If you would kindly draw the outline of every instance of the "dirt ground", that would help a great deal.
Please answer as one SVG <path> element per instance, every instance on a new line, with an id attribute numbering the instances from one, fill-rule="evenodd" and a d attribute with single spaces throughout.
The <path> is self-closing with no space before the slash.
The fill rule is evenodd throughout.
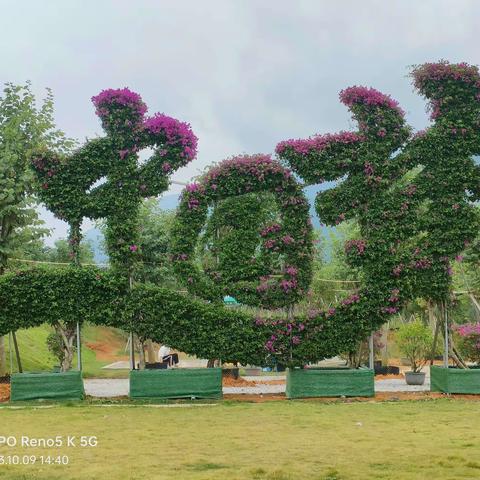
<path id="1" fill-rule="evenodd" d="M 111 362 L 128 359 L 128 355 L 120 355 L 119 353 L 124 345 L 119 340 L 118 336 L 111 329 L 105 328 L 101 332 L 102 341 L 90 342 L 86 342 L 85 345 L 91 350 L 95 352 L 97 360 Z"/>
<path id="2" fill-rule="evenodd" d="M 225 376 L 222 380 L 222 385 L 225 387 L 254 387 L 256 386 L 256 382 L 246 380 L 242 378 L 234 379 L 233 377 L 229 376 Z"/>
<path id="3" fill-rule="evenodd" d="M 480 395 L 447 394 L 430 392 L 377 392 L 374 397 L 350 397 L 346 398 L 336 397 L 319 397 L 304 399 L 300 401 L 327 403 L 344 403 L 367 402 L 379 402 L 412 401 L 425 401 L 442 398 L 448 398 L 456 400 L 480 401 Z M 287 400 L 285 394 L 270 394 L 266 395 L 246 394 L 223 394 L 224 400 L 252 402 L 253 403 L 260 403 L 272 401 L 283 401 Z"/>
<path id="4" fill-rule="evenodd" d="M 0 384 L 0 403 L 3 402 L 7 402 L 10 398 L 10 385 L 8 384 Z"/>

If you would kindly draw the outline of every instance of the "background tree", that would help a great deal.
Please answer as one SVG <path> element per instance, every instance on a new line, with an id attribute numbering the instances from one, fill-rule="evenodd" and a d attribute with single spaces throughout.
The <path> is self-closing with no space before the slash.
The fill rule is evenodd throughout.
<path id="1" fill-rule="evenodd" d="M 174 212 L 161 209 L 157 198 L 151 198 L 144 200 L 139 211 L 139 246 L 140 256 L 138 264 L 136 266 L 135 277 L 138 281 L 154 283 L 158 285 L 167 286 L 174 288 L 177 284 L 173 271 L 172 263 L 169 258 L 169 237 L 174 217 Z"/>
<path id="2" fill-rule="evenodd" d="M 351 240 L 358 239 L 360 235 L 357 222 L 350 221 L 339 225 L 335 229 L 331 229 L 326 233 L 322 233 L 319 240 L 319 250 L 323 257 L 323 261 L 315 263 L 315 265 L 311 288 L 312 295 L 308 302 L 320 307 L 329 307 L 339 299 L 345 297 L 360 285 L 362 273 L 361 269 L 348 263 L 344 248 L 344 242 Z"/>
<path id="3" fill-rule="evenodd" d="M 34 240 L 44 233 L 38 226 L 38 216 L 33 208 L 34 200 L 32 196 L 32 177 L 29 167 L 29 159 L 33 150 L 41 146 L 53 147 L 61 151 L 67 151 L 73 144 L 63 133 L 55 128 L 53 113 L 53 96 L 49 88 L 42 104 L 38 107 L 29 82 L 24 85 L 5 84 L 0 101 L 0 275 L 4 272 L 9 257 L 21 243 Z M 0 376 L 5 374 L 6 366 L 4 337 L 0 337 Z"/>

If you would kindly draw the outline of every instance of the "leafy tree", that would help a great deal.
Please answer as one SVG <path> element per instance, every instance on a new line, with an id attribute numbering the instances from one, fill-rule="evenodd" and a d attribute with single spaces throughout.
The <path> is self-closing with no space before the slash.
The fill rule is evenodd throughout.
<path id="1" fill-rule="evenodd" d="M 58 263 L 66 263 L 71 262 L 71 248 L 67 239 L 58 239 L 55 243 L 54 247 L 47 248 L 46 255 L 46 261 Z M 92 245 L 89 241 L 81 240 L 79 247 L 79 259 L 82 264 L 89 263 L 94 263 L 94 253 Z"/>
<path id="2" fill-rule="evenodd" d="M 64 134 L 55 128 L 53 113 L 53 96 L 49 88 L 42 104 L 37 106 L 29 81 L 25 85 L 5 84 L 0 101 L 0 275 L 5 270 L 9 256 L 23 243 L 34 240 L 42 234 L 38 222 L 38 216 L 33 209 L 32 186 L 32 176 L 28 166 L 31 152 L 40 146 L 50 146 L 62 151 L 68 150 L 73 143 L 65 138 Z M 0 340 L 0 376 L 5 374 L 6 360 L 3 336 Z"/>
<path id="3" fill-rule="evenodd" d="M 174 212 L 162 210 L 157 199 L 152 198 L 144 201 L 140 208 L 139 215 L 139 222 L 140 226 L 139 237 L 139 246 L 140 256 L 139 263 L 136 267 L 135 276 L 137 280 L 144 282 L 149 282 L 164 286 L 168 285 L 172 286 L 176 285 L 172 264 L 169 258 L 169 236 L 174 217 Z"/>
<path id="4" fill-rule="evenodd" d="M 339 298 L 343 298 L 350 292 L 359 287 L 361 279 L 361 269 L 348 263 L 345 252 L 344 243 L 349 240 L 358 239 L 360 236 L 357 223 L 350 221 L 339 225 L 333 230 L 329 230 L 328 234 L 321 234 L 320 241 L 319 251 L 325 252 L 323 261 L 314 270 L 314 274 L 311 287 L 313 301 L 325 305 L 335 302 Z"/>
<path id="5" fill-rule="evenodd" d="M 421 371 L 422 367 L 426 364 L 430 351 L 431 353 L 432 337 L 430 328 L 423 323 L 420 319 L 416 318 L 414 321 L 402 325 L 399 330 L 397 339 L 399 348 L 408 359 L 410 362 L 412 368 L 412 372 L 416 373 Z"/>

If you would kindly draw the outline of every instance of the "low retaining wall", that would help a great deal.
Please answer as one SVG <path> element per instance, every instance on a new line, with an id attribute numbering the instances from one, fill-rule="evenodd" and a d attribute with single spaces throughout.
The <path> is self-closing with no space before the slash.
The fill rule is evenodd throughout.
<path id="1" fill-rule="evenodd" d="M 480 368 L 461 369 L 457 368 L 448 368 L 435 366 L 431 366 L 430 371 L 431 391 L 434 392 L 453 393 L 464 394 L 480 394 Z"/>
<path id="2" fill-rule="evenodd" d="M 367 397 L 374 396 L 374 371 L 369 369 L 339 369 L 317 368 L 310 368 L 306 369 L 288 369 L 287 374 L 286 394 L 287 398 L 327 397 L 350 396 L 363 396 Z"/>
<path id="3" fill-rule="evenodd" d="M 175 368 L 166 370 L 134 370 L 130 372 L 130 398 L 159 398 L 164 399 L 187 398 L 222 398 L 222 369 L 218 368 Z"/>
<path id="4" fill-rule="evenodd" d="M 13 374 L 11 378 L 11 401 L 21 401 L 43 399 L 68 400 L 73 399 L 82 400 L 85 395 L 83 382 L 81 372 L 77 371 L 59 373 L 21 373 Z"/>

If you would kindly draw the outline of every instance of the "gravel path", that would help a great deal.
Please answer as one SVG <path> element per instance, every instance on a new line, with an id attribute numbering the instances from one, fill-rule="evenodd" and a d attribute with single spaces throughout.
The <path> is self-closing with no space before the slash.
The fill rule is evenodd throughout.
<path id="1" fill-rule="evenodd" d="M 95 397 L 105 398 L 123 396 L 128 396 L 129 392 L 129 379 L 86 379 L 84 382 L 86 394 Z M 429 377 L 427 378 L 425 384 L 421 386 L 412 386 L 406 385 L 405 381 L 400 379 L 382 380 L 375 381 L 375 390 L 379 392 L 408 392 L 429 391 L 430 387 Z M 285 384 L 275 385 L 263 384 L 259 384 L 254 387 L 223 387 L 223 394 L 276 394 L 285 392 Z M 270 380 L 280 380 L 285 379 L 285 376 L 272 376 L 252 377 L 248 376 L 243 378 L 250 381 L 261 380 L 265 381 Z"/>

